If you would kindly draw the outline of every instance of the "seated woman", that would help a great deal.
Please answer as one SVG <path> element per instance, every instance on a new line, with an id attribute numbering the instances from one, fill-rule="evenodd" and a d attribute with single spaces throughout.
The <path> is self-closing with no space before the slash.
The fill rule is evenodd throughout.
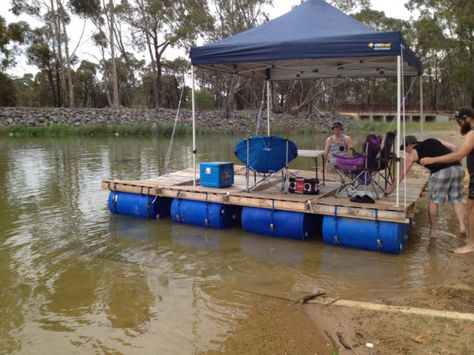
<path id="1" fill-rule="evenodd" d="M 333 124 L 332 129 L 334 134 L 326 139 L 324 151 L 324 158 L 327 163 L 327 166 L 333 168 L 336 160 L 336 156 L 341 156 L 352 157 L 352 147 L 353 149 L 352 139 L 347 135 L 343 134 L 344 128 L 341 122 L 337 122 Z"/>

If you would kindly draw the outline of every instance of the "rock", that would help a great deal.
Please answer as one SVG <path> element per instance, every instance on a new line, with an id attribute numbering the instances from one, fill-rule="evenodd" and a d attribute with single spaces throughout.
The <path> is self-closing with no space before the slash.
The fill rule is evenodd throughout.
<path id="1" fill-rule="evenodd" d="M 16 107 L 0 107 L 0 127 L 5 127 L 16 124 L 24 124 L 32 126 L 44 124 L 67 124 L 77 126 L 96 124 L 105 124 L 111 126 L 125 124 L 148 124 L 155 128 L 161 124 L 173 124 L 176 116 L 176 109 L 161 109 L 123 108 L 115 109 L 105 108 L 101 109 L 79 108 L 38 108 Z M 318 112 L 307 115 L 293 115 L 285 113 L 272 113 L 271 118 L 272 126 L 279 130 L 285 130 L 285 134 L 290 134 L 290 130 L 301 129 L 308 131 L 322 131 L 329 130 L 334 122 L 341 122 L 344 126 L 349 127 L 359 123 L 359 120 L 349 116 L 331 112 L 325 113 Z M 212 111 L 208 112 L 196 112 L 197 127 L 237 132 L 255 132 L 258 118 L 258 111 L 242 111 L 229 113 L 227 119 L 221 111 Z M 188 110 L 180 110 L 177 123 L 190 126 L 192 122 L 192 113 Z M 261 133 L 266 129 L 266 112 L 261 112 L 260 123 Z"/>

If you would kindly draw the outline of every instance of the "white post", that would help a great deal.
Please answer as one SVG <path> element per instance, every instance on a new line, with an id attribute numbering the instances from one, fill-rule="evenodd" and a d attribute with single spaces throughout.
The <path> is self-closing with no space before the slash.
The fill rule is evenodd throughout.
<path id="1" fill-rule="evenodd" d="M 192 84 L 192 142 L 193 164 L 193 187 L 196 187 L 196 137 L 195 116 L 195 89 L 194 70 L 194 66 L 191 66 Z"/>
<path id="2" fill-rule="evenodd" d="M 270 117 L 271 99 L 271 94 L 270 92 L 271 88 L 270 84 L 270 80 L 267 80 L 267 135 L 270 136 Z"/>
<path id="3" fill-rule="evenodd" d="M 421 139 L 423 139 L 424 129 L 424 115 L 423 108 L 424 110 L 423 104 L 424 106 L 423 89 L 423 77 L 424 76 L 420 75 L 420 127 Z"/>
<path id="4" fill-rule="evenodd" d="M 400 173 L 400 158 L 401 130 L 401 56 L 398 56 L 397 59 L 397 125 L 396 148 L 396 180 L 397 184 L 396 191 L 396 207 L 399 207 L 400 183 L 399 179 Z"/>

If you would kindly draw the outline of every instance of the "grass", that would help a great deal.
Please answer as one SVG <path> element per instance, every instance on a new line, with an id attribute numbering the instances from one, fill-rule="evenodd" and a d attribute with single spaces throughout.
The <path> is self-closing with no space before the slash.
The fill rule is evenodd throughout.
<path id="1" fill-rule="evenodd" d="M 8 135 L 34 137 L 87 136 L 146 136 L 167 137 L 171 136 L 173 124 L 149 125 L 140 124 L 134 125 L 119 125 L 115 126 L 103 125 L 92 125 L 74 126 L 62 124 L 54 124 L 56 125 L 42 126 L 14 125 L 0 129 L 0 135 Z M 277 134 L 285 136 L 297 134 L 312 134 L 322 132 L 312 124 L 302 122 L 302 125 L 295 128 L 286 122 L 281 122 L 276 124 L 272 125 L 272 134 Z M 360 125 L 354 126 L 348 128 L 348 134 L 382 133 L 392 130 L 396 130 L 396 122 L 387 123 L 379 122 L 362 121 Z M 423 128 L 425 132 L 434 131 L 445 131 L 456 130 L 457 126 L 451 121 L 443 122 L 426 122 Z M 219 134 L 235 134 L 240 132 L 234 131 L 232 127 L 222 128 L 198 127 L 196 133 L 200 135 Z M 177 125 L 176 136 L 184 136 L 193 134 L 191 125 Z M 420 132 L 420 122 L 407 123 L 406 128 L 406 133 L 416 133 Z M 244 131 L 254 131 L 254 122 L 248 122 L 248 128 L 243 128 Z M 266 125 L 262 125 L 260 132 L 266 132 Z"/>
<path id="2" fill-rule="evenodd" d="M 170 136 L 174 125 L 166 124 L 154 126 L 150 125 L 119 125 L 115 126 L 99 125 L 72 126 L 63 124 L 55 124 L 57 125 L 41 126 L 13 125 L 0 130 L 0 135 L 8 135 L 34 137 L 50 137 L 73 136 L 156 136 L 160 137 L 165 136 Z M 192 131 L 191 126 L 178 125 L 176 131 L 177 136 L 191 135 Z M 198 134 L 209 134 L 213 131 L 208 128 L 200 128 L 196 130 Z"/>

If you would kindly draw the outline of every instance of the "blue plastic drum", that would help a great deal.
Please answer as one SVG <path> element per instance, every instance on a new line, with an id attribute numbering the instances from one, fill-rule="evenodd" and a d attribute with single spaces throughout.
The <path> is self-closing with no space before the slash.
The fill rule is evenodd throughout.
<path id="1" fill-rule="evenodd" d="M 326 243 L 336 245 L 361 249 L 379 251 L 397 254 L 401 252 L 405 244 L 407 237 L 408 225 L 406 224 L 389 222 L 365 220 L 349 218 L 329 216 L 324 216 L 323 221 L 323 238 Z"/>
<path id="2" fill-rule="evenodd" d="M 231 227 L 239 222 L 240 212 L 240 207 L 215 203 L 206 202 L 181 199 L 173 199 L 171 206 L 171 217 L 174 222 L 214 228 L 218 229 Z"/>
<path id="3" fill-rule="evenodd" d="M 171 199 L 155 196 L 144 195 L 122 192 L 111 191 L 108 200 L 109 209 L 112 214 L 116 214 L 140 217 L 150 219 L 159 219 L 170 215 L 170 211 Z"/>
<path id="4" fill-rule="evenodd" d="M 319 231 L 318 225 L 318 221 L 322 217 L 315 215 L 297 212 L 248 207 L 242 208 L 242 226 L 245 231 L 251 233 L 263 234 L 265 235 L 303 240 L 315 234 Z"/>

